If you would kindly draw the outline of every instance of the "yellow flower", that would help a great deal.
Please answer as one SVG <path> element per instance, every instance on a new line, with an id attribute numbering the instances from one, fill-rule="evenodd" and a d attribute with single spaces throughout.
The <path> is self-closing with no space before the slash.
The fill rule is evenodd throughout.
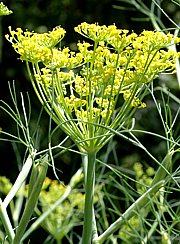
<path id="1" fill-rule="evenodd" d="M 11 36 L 7 35 L 6 34 L 6 38 L 12 43 L 12 45 L 16 52 L 20 54 L 21 61 L 22 60 L 27 60 L 27 61 L 36 63 L 41 62 L 45 63 L 51 60 L 53 55 L 51 49 L 55 47 L 62 39 L 64 37 L 65 31 L 63 28 L 58 27 L 52 30 L 51 32 L 47 33 L 39 34 L 32 32 L 27 31 L 23 32 L 21 28 L 17 28 L 16 31 L 12 31 L 11 27 L 9 27 L 9 29 Z"/>
<path id="2" fill-rule="evenodd" d="M 59 50 L 56 46 L 64 36 L 65 32 L 63 28 L 58 27 L 47 33 L 40 34 L 27 31 L 24 32 L 19 28 L 14 31 L 10 29 L 10 35 L 5 36 L 12 44 L 16 52 L 20 54 L 21 59 L 32 63 L 33 71 L 37 84 L 36 92 L 42 103 L 52 115 L 56 123 L 60 124 L 62 129 L 73 138 L 80 147 L 80 149 L 88 149 L 90 141 L 89 137 L 97 138 L 94 142 L 98 149 L 102 147 L 108 140 L 111 136 L 107 137 L 108 132 L 105 128 L 108 126 L 113 129 L 120 128 L 121 124 L 125 124 L 126 119 L 134 108 L 145 108 L 146 104 L 141 101 L 145 85 L 151 82 L 157 77 L 160 72 L 175 72 L 175 67 L 176 59 L 180 56 L 177 52 L 165 49 L 169 46 L 180 42 L 180 38 L 175 37 L 170 33 L 166 35 L 162 32 L 144 30 L 140 35 L 128 30 L 119 29 L 114 25 L 109 26 L 94 24 L 89 24 L 85 22 L 75 27 L 75 31 L 92 40 L 91 44 L 85 41 L 77 43 L 77 52 L 71 51 L 67 46 Z M 27 62 L 29 73 L 31 70 Z"/>
<path id="3" fill-rule="evenodd" d="M 146 106 L 146 104 L 140 101 L 140 99 L 134 95 L 133 96 L 133 92 L 129 90 L 125 90 L 123 93 L 123 96 L 126 101 L 130 101 L 129 102 L 132 107 L 145 108 Z"/>
<path id="4" fill-rule="evenodd" d="M 0 16 L 4 15 L 8 15 L 12 14 L 12 11 L 7 8 L 3 3 L 4 2 L 0 2 Z"/>

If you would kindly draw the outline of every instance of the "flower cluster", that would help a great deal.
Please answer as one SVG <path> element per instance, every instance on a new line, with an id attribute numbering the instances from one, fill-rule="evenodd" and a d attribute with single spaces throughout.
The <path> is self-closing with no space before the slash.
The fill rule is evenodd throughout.
<path id="1" fill-rule="evenodd" d="M 147 186 L 150 186 L 152 182 L 154 174 L 155 174 L 154 168 L 150 167 L 150 166 L 146 169 L 144 171 L 143 166 L 141 163 L 137 162 L 136 162 L 133 167 L 135 172 L 136 178 L 136 187 L 139 194 L 143 194 L 147 190 Z"/>
<path id="2" fill-rule="evenodd" d="M 78 191 L 78 189 L 74 189 L 65 201 L 58 205 L 54 211 L 45 219 L 43 223 L 46 228 L 47 231 L 57 240 L 61 240 L 73 227 L 73 225 L 77 224 L 79 225 L 83 217 L 84 199 L 84 194 Z M 58 199 L 62 197 L 66 190 L 66 186 L 65 186 L 61 183 L 60 183 L 56 180 L 52 180 L 46 177 L 39 199 L 42 213 L 46 212 Z"/>
<path id="3" fill-rule="evenodd" d="M 8 36 L 10 35 L 6 35 L 6 37 L 12 44 L 12 45 L 16 52 L 20 54 L 21 58 L 21 60 L 26 60 L 30 62 L 36 63 L 41 62 L 51 62 L 52 58 L 52 49 L 61 41 L 65 34 L 65 30 L 64 29 L 60 27 L 55 28 L 51 31 L 52 32 L 39 34 L 28 31 L 23 32 L 21 28 L 17 28 L 15 32 L 9 26 L 9 32 L 10 30 L 11 37 Z"/>
<path id="4" fill-rule="evenodd" d="M 85 194 L 81 192 L 82 191 L 76 188 L 73 189 L 66 199 L 59 204 L 54 211 L 52 211 L 50 215 L 43 221 L 43 226 L 46 226 L 46 230 L 52 234 L 56 240 L 60 240 L 76 225 L 80 225 L 83 218 L 83 214 L 85 199 Z M 55 203 L 62 197 L 68 187 L 64 185 L 57 180 L 52 180 L 46 176 L 45 182 L 44 180 L 43 187 L 39 199 L 41 212 L 44 213 Z M 98 186 L 95 190 L 94 203 L 97 203 L 102 195 L 101 190 L 101 186 Z M 76 180 L 78 184 L 82 176 Z M 40 210 L 39 213 L 40 215 Z"/>
<path id="5" fill-rule="evenodd" d="M 3 3 L 4 2 L 0 2 L 0 16 L 7 15 L 13 14 L 12 13 L 12 11 L 7 8 Z"/>
<path id="6" fill-rule="evenodd" d="M 34 75 L 36 82 L 32 81 L 38 96 L 43 104 L 49 112 L 53 109 L 54 113 L 52 118 L 77 142 L 78 137 L 83 148 L 89 148 L 88 139 L 94 137 L 98 137 L 109 133 L 106 126 L 110 126 L 113 130 L 119 128 L 126 120 L 133 109 L 138 108 L 144 108 L 146 105 L 141 100 L 144 95 L 143 88 L 155 79 L 160 72 L 174 72 L 176 59 L 179 57 L 179 53 L 171 50 L 165 50 L 170 45 L 175 44 L 180 42 L 180 38 L 174 36 L 170 33 L 166 35 L 162 32 L 152 31 L 144 31 L 139 35 L 133 32 L 126 30 L 119 29 L 114 25 L 109 26 L 94 24 L 83 23 L 75 27 L 75 31 L 87 38 L 92 40 L 93 44 L 85 41 L 77 43 L 77 52 L 73 52 L 67 47 L 60 49 L 56 47 L 65 35 L 65 30 L 59 27 L 54 29 L 48 33 L 39 34 L 27 31 L 23 32 L 19 27 L 15 32 L 10 27 L 10 34 L 5 37 L 11 42 L 14 49 L 20 56 L 21 60 L 26 60 L 30 72 L 29 62 L 32 63 Z M 100 148 L 103 144 L 102 140 L 107 141 L 102 138 L 95 139 L 95 146 Z"/>

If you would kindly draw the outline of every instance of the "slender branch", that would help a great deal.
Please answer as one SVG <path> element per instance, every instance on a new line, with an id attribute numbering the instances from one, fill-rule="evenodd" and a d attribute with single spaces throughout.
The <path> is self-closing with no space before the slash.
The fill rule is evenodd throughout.
<path id="1" fill-rule="evenodd" d="M 101 244 L 102 243 L 112 234 L 117 230 L 127 221 L 132 217 L 133 217 L 136 211 L 138 211 L 151 201 L 150 200 L 161 187 L 164 182 L 165 181 L 159 181 L 158 183 L 149 188 L 147 192 L 146 192 L 133 203 L 113 224 L 111 224 L 109 228 L 101 235 L 96 239 L 92 242 Z"/>
<path id="2" fill-rule="evenodd" d="M 172 151 L 168 152 L 158 169 L 158 170 L 153 180 L 150 188 L 140 197 L 123 213 L 121 217 L 116 220 L 102 235 L 95 239 L 94 240 L 93 244 L 97 243 L 99 244 L 101 243 L 108 237 L 121 227 L 124 223 L 126 221 L 130 219 L 134 215 L 135 211 L 139 210 L 143 207 L 150 202 L 150 200 L 162 186 L 164 183 L 164 179 L 168 173 L 169 170 L 172 164 L 172 157 L 174 153 L 173 149 Z"/>

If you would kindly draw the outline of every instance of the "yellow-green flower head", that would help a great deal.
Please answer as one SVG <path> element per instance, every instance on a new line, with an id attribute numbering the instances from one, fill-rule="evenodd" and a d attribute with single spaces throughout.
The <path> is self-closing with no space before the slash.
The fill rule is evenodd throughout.
<path id="1" fill-rule="evenodd" d="M 140 49 L 140 50 L 153 51 L 153 50 L 156 51 L 162 48 L 170 46 L 173 43 L 179 43 L 179 39 L 178 37 L 174 37 L 172 34 L 168 33 L 167 35 L 162 32 L 154 31 L 148 31 L 144 30 L 133 42 L 133 48 Z"/>
<path id="2" fill-rule="evenodd" d="M 171 45 L 180 43 L 180 38 L 174 37 L 170 33 L 166 35 L 162 32 L 152 31 L 144 31 L 139 35 L 133 32 L 126 30 L 119 29 L 114 25 L 109 26 L 94 24 L 83 23 L 75 27 L 75 31 L 87 38 L 91 39 L 91 45 L 87 40 L 77 43 L 77 52 L 71 51 L 67 46 L 59 50 L 56 46 L 64 36 L 65 32 L 62 28 L 58 27 L 47 33 L 39 34 L 33 32 L 23 31 L 19 28 L 14 31 L 10 29 L 10 35 L 6 36 L 22 60 L 26 60 L 29 72 L 31 71 L 29 63 L 32 63 L 35 82 L 32 80 L 37 94 L 42 104 L 46 106 L 47 111 L 52 114 L 53 109 L 53 118 L 61 127 L 78 145 L 82 149 L 87 149 L 92 138 L 94 138 L 95 147 L 99 149 L 108 141 L 110 132 L 107 128 L 115 129 L 120 128 L 126 121 L 136 108 L 145 108 L 146 104 L 141 100 L 144 96 L 144 87 L 154 80 L 160 72 L 167 72 L 174 73 L 176 60 L 180 55 L 176 52 L 166 48 Z M 30 74 L 31 79 L 34 77 Z"/>
<path id="3" fill-rule="evenodd" d="M 4 2 L 0 2 L 0 16 L 7 15 L 13 14 L 12 13 L 12 11 L 7 8 L 3 3 Z"/>
<path id="4" fill-rule="evenodd" d="M 75 26 L 75 31 L 88 38 L 94 41 L 94 42 L 98 42 L 103 43 L 104 41 L 111 45 L 116 49 L 118 49 L 120 47 L 122 48 L 129 44 L 132 40 L 133 38 L 137 36 L 135 33 L 130 34 L 132 35 L 127 36 L 128 30 L 125 30 L 119 29 L 114 25 L 107 26 L 103 25 L 104 26 L 100 26 L 97 24 L 89 24 L 85 22 L 83 23 L 82 23 L 76 27 Z"/>
<path id="5" fill-rule="evenodd" d="M 12 45 L 16 52 L 20 54 L 21 61 L 22 60 L 27 60 L 27 61 L 36 63 L 41 62 L 47 62 L 47 60 L 52 60 L 52 49 L 61 41 L 65 34 L 65 30 L 64 29 L 60 27 L 54 28 L 51 32 L 39 34 L 33 32 L 27 31 L 23 32 L 21 28 L 17 28 L 15 32 L 9 26 L 10 35 L 6 35 L 6 37 L 12 44 Z"/>

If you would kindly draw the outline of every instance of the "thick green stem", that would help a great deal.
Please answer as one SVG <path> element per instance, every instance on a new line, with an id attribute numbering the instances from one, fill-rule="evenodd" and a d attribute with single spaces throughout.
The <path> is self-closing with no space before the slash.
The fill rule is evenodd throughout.
<path id="1" fill-rule="evenodd" d="M 87 157 L 88 155 L 88 162 L 87 171 L 87 175 L 84 177 L 86 178 L 85 185 L 85 205 L 84 218 L 83 235 L 82 240 L 82 244 L 91 244 L 92 237 L 92 233 L 94 220 L 94 211 L 93 207 L 94 195 L 95 174 L 95 170 L 96 152 L 94 151 L 92 152 L 88 152 Z"/>
<path id="2" fill-rule="evenodd" d="M 86 185 L 87 170 L 88 162 L 88 158 L 87 153 L 86 155 L 82 155 L 82 160 L 84 175 L 84 185 Z"/>

